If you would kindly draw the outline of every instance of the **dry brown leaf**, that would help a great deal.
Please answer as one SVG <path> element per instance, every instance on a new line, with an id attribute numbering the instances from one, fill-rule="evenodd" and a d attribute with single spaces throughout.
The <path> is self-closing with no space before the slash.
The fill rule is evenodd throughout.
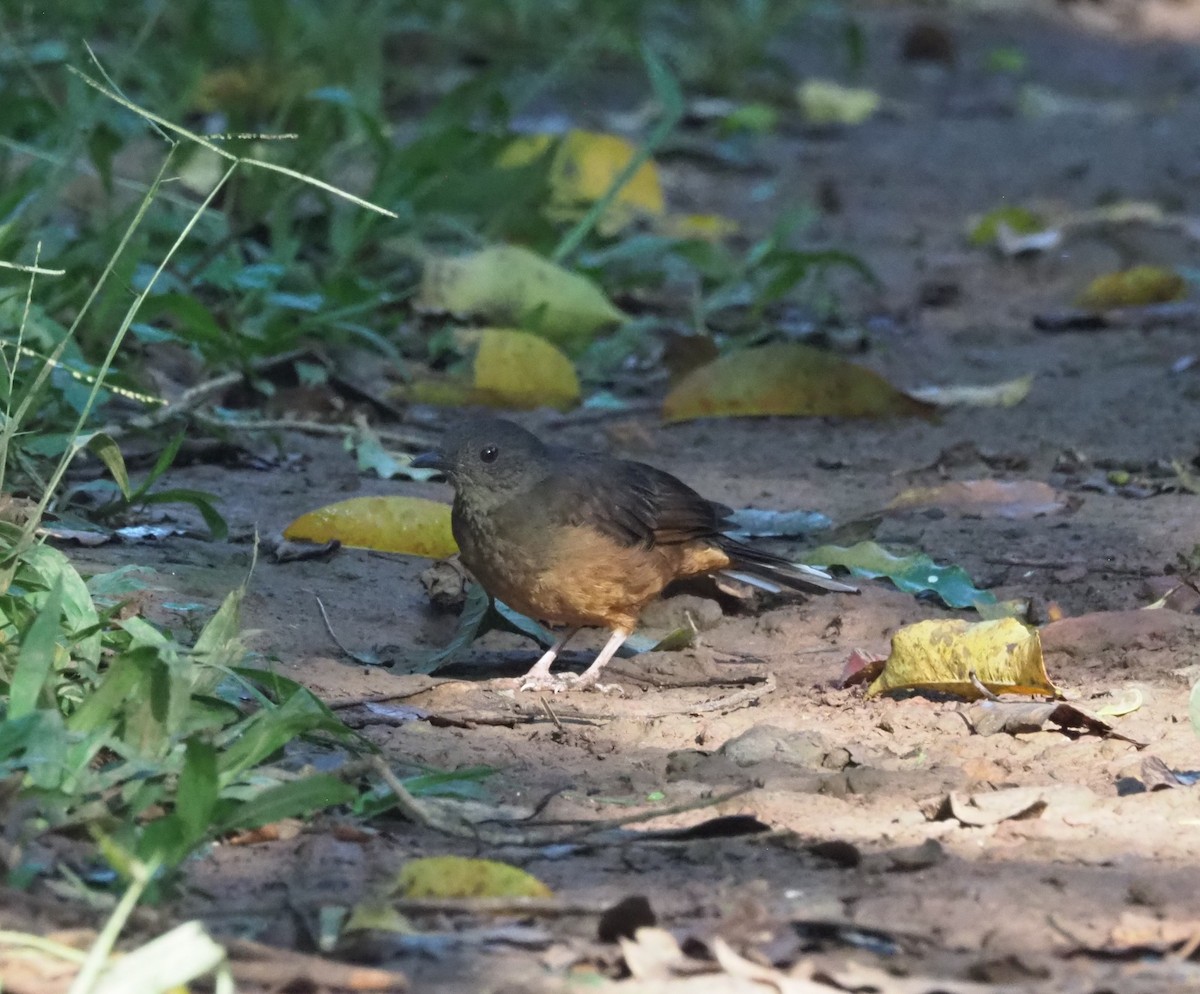
<path id="1" fill-rule="evenodd" d="M 910 510 L 935 508 L 965 515 L 1020 520 L 1058 512 L 1068 507 L 1067 497 L 1044 482 L 1031 480 L 1005 481 L 983 479 L 979 480 L 953 481 L 938 486 L 909 488 L 896 496 L 886 507 L 890 510 Z"/>

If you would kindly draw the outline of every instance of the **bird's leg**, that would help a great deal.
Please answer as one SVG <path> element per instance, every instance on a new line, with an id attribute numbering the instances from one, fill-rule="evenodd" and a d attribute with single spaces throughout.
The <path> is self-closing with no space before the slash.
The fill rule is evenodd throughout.
<path id="1" fill-rule="evenodd" d="M 564 689 L 564 684 L 550 674 L 550 668 L 560 652 L 579 629 L 575 627 L 566 629 L 536 663 L 519 681 L 519 690 L 550 690 L 557 692 Z"/>
<path id="2" fill-rule="evenodd" d="M 618 628 L 613 633 L 593 662 L 579 677 L 572 680 L 572 686 L 579 688 L 594 686 L 599 690 L 604 691 L 610 689 L 598 683 L 598 678 L 601 672 L 630 634 L 629 631 Z"/>

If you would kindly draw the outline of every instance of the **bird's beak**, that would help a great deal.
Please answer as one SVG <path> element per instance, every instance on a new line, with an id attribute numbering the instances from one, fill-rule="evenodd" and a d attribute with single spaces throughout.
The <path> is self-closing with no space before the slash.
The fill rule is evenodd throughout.
<path id="1" fill-rule="evenodd" d="M 410 464 L 413 468 L 430 469 L 437 470 L 445 472 L 449 468 L 448 462 L 444 454 L 438 450 L 434 450 L 417 455 L 412 459 Z"/>

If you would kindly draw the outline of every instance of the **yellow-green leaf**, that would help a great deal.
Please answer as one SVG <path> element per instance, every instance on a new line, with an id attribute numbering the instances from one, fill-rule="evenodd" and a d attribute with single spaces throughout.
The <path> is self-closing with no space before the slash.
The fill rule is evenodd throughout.
<path id="1" fill-rule="evenodd" d="M 516 329 L 487 329 L 464 329 L 456 334 L 456 339 L 469 343 L 474 350 L 471 379 L 429 376 L 399 386 L 393 394 L 408 401 L 443 406 L 482 405 L 502 409 L 529 410 L 544 406 L 566 411 L 578 404 L 581 394 L 579 380 L 571 360 L 551 343 L 531 333 Z"/>
<path id="2" fill-rule="evenodd" d="M 353 498 L 331 504 L 302 515 L 284 529 L 284 538 L 322 543 L 335 539 L 346 546 L 444 559 L 458 551 L 451 530 L 449 505 L 421 498 L 402 496 L 372 496 Z"/>
<path id="3" fill-rule="evenodd" d="M 808 123 L 816 125 L 854 125 L 866 121 L 879 109 L 881 102 L 879 95 L 874 90 L 847 87 L 828 80 L 810 79 L 797 88 L 796 95 L 805 119 Z"/>
<path id="4" fill-rule="evenodd" d="M 477 317 L 503 325 L 512 324 L 534 332 L 569 351 L 581 350 L 599 330 L 621 323 L 627 318 L 591 280 L 562 268 L 523 247 L 502 245 L 455 257 L 432 257 L 426 260 L 415 305 L 418 310 Z"/>
<path id="5" fill-rule="evenodd" d="M 1078 302 L 1081 307 L 1097 310 L 1166 302 L 1182 298 L 1186 291 L 1185 279 L 1172 269 L 1147 265 L 1142 265 L 1125 270 L 1102 275 L 1093 280 L 1080 296 Z"/>
<path id="6" fill-rule="evenodd" d="M 405 864 L 398 875 L 394 889 L 395 895 L 410 898 L 521 897 L 550 897 L 553 893 L 546 885 L 530 874 L 516 867 L 496 861 L 454 856 L 440 856 L 412 860 Z"/>
<path id="7" fill-rule="evenodd" d="M 604 196 L 612 184 L 637 153 L 636 147 L 623 138 L 611 134 L 572 129 L 561 137 L 550 161 L 551 214 L 557 218 L 579 217 L 587 206 Z M 598 230 L 605 235 L 615 234 L 639 217 L 661 215 L 666 207 L 657 169 L 652 161 L 646 161 L 638 168 L 616 195 L 598 225 Z M 497 161 L 500 167 L 525 166 L 547 152 L 556 136 L 545 134 L 535 134 L 518 138 L 508 145 Z"/>
<path id="8" fill-rule="evenodd" d="M 689 373 L 668 393 L 663 410 L 665 420 L 672 422 L 708 417 L 786 415 L 845 416 L 930 415 L 934 408 L 897 390 L 875 372 L 843 360 L 827 352 L 797 343 L 780 343 L 731 353 Z"/>
<path id="9" fill-rule="evenodd" d="M 962 620 L 938 620 L 924 621 L 902 628 L 894 634 L 890 654 L 881 674 L 868 688 L 868 696 L 904 689 L 920 689 L 953 694 L 971 699 L 982 696 L 971 680 L 971 673 L 993 693 L 1005 693 L 1058 695 L 1057 689 L 1051 682 L 1045 670 L 1038 633 L 1011 617 L 972 624 Z"/>
<path id="10" fill-rule="evenodd" d="M 492 328 L 478 332 L 478 346 L 473 361 L 473 377 L 474 395 L 481 402 L 494 407 L 521 409 L 533 409 L 542 406 L 565 410 L 575 406 L 579 401 L 581 392 L 577 374 L 569 358 L 552 344 L 533 334 L 517 330 Z"/>
<path id="11" fill-rule="evenodd" d="M 982 248 L 996 243 L 1002 230 L 1007 229 L 1012 235 L 1034 235 L 1047 229 L 1047 222 L 1042 216 L 1024 207 L 1016 205 L 1009 205 L 996 208 L 972 220 L 969 225 L 968 238 L 972 245 Z"/>

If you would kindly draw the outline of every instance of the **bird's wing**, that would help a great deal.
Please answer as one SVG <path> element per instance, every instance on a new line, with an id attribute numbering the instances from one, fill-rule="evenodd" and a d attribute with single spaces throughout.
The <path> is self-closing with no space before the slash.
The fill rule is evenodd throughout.
<path id="1" fill-rule="evenodd" d="M 664 545 L 717 536 L 723 519 L 731 511 L 725 506 L 706 499 L 671 475 L 648 465 L 631 461 L 570 454 L 563 457 L 556 471 L 539 483 L 530 499 L 546 510 L 550 520 L 569 525 L 593 527 L 623 545 Z"/>

